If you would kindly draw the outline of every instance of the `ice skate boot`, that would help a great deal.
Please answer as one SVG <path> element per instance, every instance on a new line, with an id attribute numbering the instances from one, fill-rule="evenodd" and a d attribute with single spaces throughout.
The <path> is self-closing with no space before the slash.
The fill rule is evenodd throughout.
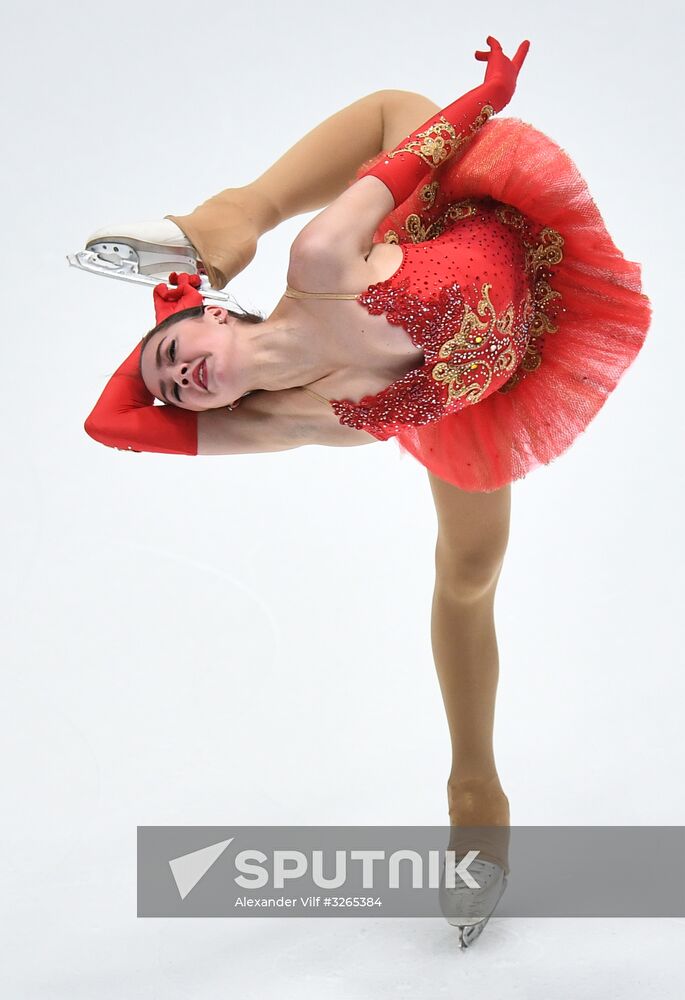
<path id="1" fill-rule="evenodd" d="M 171 272 L 200 275 L 202 283 L 199 290 L 203 297 L 231 301 L 232 297 L 228 293 L 211 288 L 205 270 L 196 250 L 177 225 L 169 219 L 108 225 L 92 233 L 86 240 L 85 249 L 67 257 L 69 264 L 90 273 L 153 286 L 167 280 Z"/>
<path id="2" fill-rule="evenodd" d="M 449 924 L 459 929 L 459 948 L 467 948 L 480 936 L 506 888 L 507 878 L 504 869 L 497 863 L 477 858 L 469 861 L 467 855 L 453 860 L 448 856 L 443 866 L 443 876 L 439 888 L 440 907 Z M 466 860 L 463 871 L 459 865 Z"/>

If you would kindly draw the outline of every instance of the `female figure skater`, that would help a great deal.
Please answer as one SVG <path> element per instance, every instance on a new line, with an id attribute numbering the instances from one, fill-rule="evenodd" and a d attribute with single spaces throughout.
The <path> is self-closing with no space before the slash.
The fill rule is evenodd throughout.
<path id="1" fill-rule="evenodd" d="M 221 455 L 282 450 L 307 445 L 353 446 L 394 439 L 427 468 L 438 519 L 432 622 L 432 646 L 451 738 L 452 760 L 447 785 L 450 827 L 508 830 L 511 815 L 493 755 L 493 726 L 499 663 L 492 608 L 509 535 L 511 483 L 564 452 L 593 419 L 641 348 L 651 320 L 649 302 L 641 292 L 639 268 L 616 249 L 577 167 L 551 139 L 517 119 L 489 119 L 509 103 L 530 43 L 524 41 L 510 60 L 491 36 L 488 50 L 475 55 L 487 64 L 484 83 L 442 110 L 419 94 L 381 90 L 338 112 L 309 133 L 253 184 L 220 192 L 186 216 L 100 229 L 85 244 L 93 251 L 133 254 L 144 272 L 169 281 L 154 288 L 157 323 L 113 375 L 84 426 L 101 443 L 121 449 L 191 455 Z M 288 218 L 327 206 L 297 236 L 291 249 L 285 294 L 267 320 L 203 302 L 201 273 L 219 290 L 253 260 L 259 237 Z M 462 947 L 478 936 L 507 883 L 506 840 L 486 840 L 472 872 L 481 888 L 447 890 L 445 916 L 460 929 Z"/>

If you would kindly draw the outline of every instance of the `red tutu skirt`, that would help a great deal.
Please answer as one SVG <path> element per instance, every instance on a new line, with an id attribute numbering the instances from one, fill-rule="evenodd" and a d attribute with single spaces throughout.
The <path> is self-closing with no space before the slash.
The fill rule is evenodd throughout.
<path id="1" fill-rule="evenodd" d="M 612 240 L 582 176 L 566 152 L 544 134 L 518 119 L 496 118 L 486 122 L 457 160 L 449 160 L 430 175 L 438 184 L 438 195 L 428 214 L 420 193 L 426 182 L 384 219 L 374 237 L 374 242 L 417 242 L 432 218 L 445 212 L 451 202 L 488 196 L 516 209 L 534 223 L 556 230 L 563 239 L 563 258 L 550 269 L 549 285 L 561 296 L 553 324 L 540 323 L 521 363 L 506 388 L 436 422 L 418 426 L 404 426 L 396 436 L 399 445 L 439 477 L 466 491 L 488 492 L 503 487 L 562 454 L 595 417 L 643 346 L 652 315 L 649 300 L 641 291 L 640 265 L 626 260 Z M 382 152 L 359 168 L 358 175 L 386 153 Z"/>

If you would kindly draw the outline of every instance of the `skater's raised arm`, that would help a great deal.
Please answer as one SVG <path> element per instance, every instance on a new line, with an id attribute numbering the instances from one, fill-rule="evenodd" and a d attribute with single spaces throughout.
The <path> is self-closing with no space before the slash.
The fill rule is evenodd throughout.
<path id="1" fill-rule="evenodd" d="M 384 149 L 386 136 L 393 133 L 392 115 L 405 114 L 394 90 L 380 90 L 357 101 L 331 116 L 306 135 L 248 187 L 259 194 L 272 205 L 277 219 L 282 220 L 327 206 L 343 193 L 361 164 Z M 512 59 L 507 59 L 495 37 L 488 36 L 489 52 L 475 52 L 476 59 L 487 63 L 484 83 L 431 118 L 388 155 L 402 161 L 402 180 L 398 183 L 399 164 L 395 162 L 391 171 L 381 164 L 372 169 L 372 173 L 387 184 L 397 203 L 407 196 L 428 169 L 441 163 L 466 141 L 491 114 L 502 109 L 509 101 L 514 91 L 518 74 L 529 48 L 529 42 L 523 42 Z"/>
<path id="2" fill-rule="evenodd" d="M 476 59 L 488 62 L 484 82 L 432 116 L 375 164 L 369 167 L 357 181 L 305 226 L 297 240 L 299 252 L 320 263 L 331 257 L 334 264 L 368 254 L 377 227 L 390 211 L 404 201 L 431 172 L 460 151 L 491 116 L 505 107 L 513 95 L 518 74 L 529 48 L 529 41 L 522 42 L 513 58 L 507 58 L 497 40 L 488 35 L 489 52 L 476 52 Z M 333 271 L 329 280 L 337 280 Z"/>

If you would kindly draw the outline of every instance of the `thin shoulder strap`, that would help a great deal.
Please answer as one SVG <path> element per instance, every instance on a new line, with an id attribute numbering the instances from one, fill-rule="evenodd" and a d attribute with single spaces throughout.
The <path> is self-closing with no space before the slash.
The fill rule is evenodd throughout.
<path id="1" fill-rule="evenodd" d="M 300 387 L 306 392 L 328 405 L 330 401 L 309 388 L 305 386 Z"/>
<path id="2" fill-rule="evenodd" d="M 287 284 L 285 297 L 298 298 L 342 299 L 356 299 L 359 293 L 340 293 L 318 292 L 306 292 L 295 289 Z"/>

